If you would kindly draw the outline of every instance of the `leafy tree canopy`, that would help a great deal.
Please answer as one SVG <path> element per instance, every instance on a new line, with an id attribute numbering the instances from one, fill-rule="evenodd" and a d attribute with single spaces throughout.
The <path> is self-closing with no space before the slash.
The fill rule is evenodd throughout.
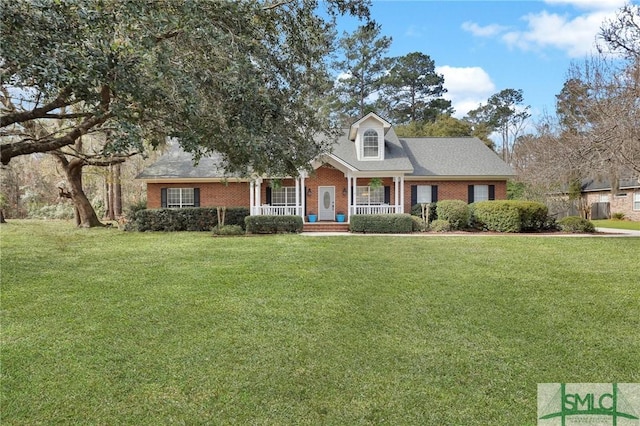
<path id="1" fill-rule="evenodd" d="M 336 82 L 334 93 L 334 110 L 340 114 L 345 115 L 348 120 L 356 119 L 375 109 L 375 97 L 383 86 L 385 75 L 390 65 L 390 59 L 384 56 L 388 50 L 392 41 L 391 37 L 380 36 L 381 26 L 373 21 L 360 27 L 352 34 L 345 33 L 339 41 L 339 45 L 344 55 L 342 59 L 335 61 L 333 65 L 336 70 L 341 73 Z"/>
<path id="2" fill-rule="evenodd" d="M 447 91 L 444 87 L 444 77 L 435 72 L 435 63 L 429 56 L 419 52 L 414 52 L 401 57 L 393 58 L 393 66 L 384 79 L 384 88 L 381 100 L 388 117 L 398 123 L 403 123 L 421 121 L 434 121 L 438 114 L 447 113 L 452 113 L 451 102 L 440 97 Z"/>
<path id="3" fill-rule="evenodd" d="M 143 141 L 158 142 L 168 136 L 177 137 L 184 148 L 198 157 L 216 150 L 223 155 L 228 171 L 246 171 L 292 173 L 326 147 L 315 138 L 321 131 L 330 134 L 328 122 L 317 113 L 316 96 L 329 88 L 329 80 L 324 58 L 332 50 L 334 18 L 337 14 L 346 13 L 368 18 L 368 3 L 357 0 L 219 1 L 157 1 L 38 0 L 26 1 L 0 0 L 2 41 L 0 62 L 2 162 L 6 164 L 15 156 L 55 150 L 72 144 L 83 134 L 109 131 L 109 142 L 103 149 L 105 153 L 119 153 L 142 148 Z M 34 120 L 61 120 L 57 126 L 46 126 L 50 131 L 35 135 L 25 125 Z M 328 18 L 322 18 L 318 12 L 320 6 L 327 6 Z"/>

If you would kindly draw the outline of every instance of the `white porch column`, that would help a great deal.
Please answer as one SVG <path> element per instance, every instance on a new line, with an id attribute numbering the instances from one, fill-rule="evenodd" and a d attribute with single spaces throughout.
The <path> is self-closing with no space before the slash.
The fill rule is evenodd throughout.
<path id="1" fill-rule="evenodd" d="M 405 188 L 404 181 L 404 175 L 400 175 L 400 192 L 400 213 L 404 213 L 405 199 L 405 195 L 404 186 Z"/>
<path id="2" fill-rule="evenodd" d="M 261 208 L 262 204 L 261 199 L 261 188 L 262 178 L 258 178 L 256 181 L 255 190 L 255 200 L 257 208 L 256 209 L 256 214 L 259 215 L 262 213 Z"/>
<path id="3" fill-rule="evenodd" d="M 252 179 L 250 182 L 250 214 L 251 216 L 255 215 L 255 183 Z"/>
<path id="4" fill-rule="evenodd" d="M 296 178 L 295 179 L 295 199 L 296 213 L 298 213 L 298 210 L 297 210 L 300 206 L 300 178 L 298 177 Z"/>
<path id="5" fill-rule="evenodd" d="M 399 204 L 399 177 L 397 176 L 393 178 L 394 182 L 394 206 L 398 206 Z M 397 207 L 395 207 L 395 212 L 398 213 Z"/>
<path id="6" fill-rule="evenodd" d="M 303 223 L 305 220 L 306 201 L 305 186 L 305 175 L 303 171 L 300 176 L 300 185 L 299 190 L 296 191 L 297 195 L 298 193 L 300 197 L 300 214 L 303 219 Z"/>
<path id="7" fill-rule="evenodd" d="M 350 201 L 352 209 L 352 213 L 355 214 L 355 206 L 357 203 L 356 195 L 357 193 L 357 178 L 356 176 L 352 176 L 352 182 L 349 187 L 350 187 L 350 194 L 349 192 Z"/>

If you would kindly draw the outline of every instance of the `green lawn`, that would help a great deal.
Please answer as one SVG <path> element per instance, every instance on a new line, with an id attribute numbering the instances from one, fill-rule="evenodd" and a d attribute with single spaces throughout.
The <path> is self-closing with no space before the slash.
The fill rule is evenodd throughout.
<path id="1" fill-rule="evenodd" d="M 15 222 L 0 226 L 2 298 L 1 407 L 3 425 L 66 424 L 298 424 L 535 425 L 537 382 L 640 382 L 640 238 L 583 238 L 519 236 L 412 237 L 356 236 L 333 237 L 285 236 L 214 238 L 205 233 L 125 233 L 115 229 L 76 230 L 69 223 Z"/>
<path id="2" fill-rule="evenodd" d="M 611 228 L 617 229 L 636 230 L 640 231 L 640 222 L 629 221 L 623 220 L 592 220 L 592 221 L 596 227 Z"/>

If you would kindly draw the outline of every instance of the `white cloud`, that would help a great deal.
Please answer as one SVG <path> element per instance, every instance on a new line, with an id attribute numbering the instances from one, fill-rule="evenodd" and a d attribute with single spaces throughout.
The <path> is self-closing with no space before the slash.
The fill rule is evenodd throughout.
<path id="1" fill-rule="evenodd" d="M 462 29 L 469 32 L 475 36 L 482 37 L 489 37 L 497 35 L 501 33 L 507 29 L 507 27 L 496 24 L 493 24 L 485 26 L 481 26 L 473 22 L 467 21 L 462 24 Z"/>
<path id="2" fill-rule="evenodd" d="M 524 50 L 538 50 L 548 47 L 553 47 L 565 51 L 570 57 L 580 57 L 594 51 L 596 38 L 604 20 L 613 16 L 611 12 L 600 11 L 587 14 L 570 19 L 559 14 L 544 12 L 526 15 L 523 19 L 528 23 L 527 29 L 523 31 L 513 31 L 503 34 L 502 39 L 507 45 Z"/>
<path id="3" fill-rule="evenodd" d="M 497 24 L 493 24 L 482 26 L 473 22 L 466 22 L 462 24 L 462 29 L 478 37 L 498 37 L 510 47 L 528 51 L 541 51 L 546 48 L 554 48 L 564 51 L 571 57 L 581 57 L 594 51 L 597 36 L 605 20 L 614 18 L 617 10 L 624 4 L 625 0 L 545 0 L 546 4 L 552 6 L 567 5 L 583 10 L 581 14 L 572 17 L 567 14 L 554 13 L 544 10 L 540 12 L 527 14 L 521 18 L 526 24 L 525 28 L 517 30 L 511 30 L 507 27 Z"/>
<path id="4" fill-rule="evenodd" d="M 452 105 L 455 110 L 454 116 L 460 118 L 466 115 L 469 111 L 478 107 L 481 103 L 485 103 L 489 97 L 497 90 L 495 85 L 486 71 L 479 67 L 462 67 L 440 66 L 436 68 L 436 72 L 443 75 L 445 81 L 444 86 L 448 91 L 443 97 L 452 101 Z"/>

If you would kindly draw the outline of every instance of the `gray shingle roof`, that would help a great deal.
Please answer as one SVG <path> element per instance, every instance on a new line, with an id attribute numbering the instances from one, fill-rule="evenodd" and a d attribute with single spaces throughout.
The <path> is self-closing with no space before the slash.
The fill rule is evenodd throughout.
<path id="1" fill-rule="evenodd" d="M 513 170 L 505 163 L 479 139 L 466 137 L 436 138 L 398 138 L 392 127 L 385 135 L 385 161 L 357 161 L 355 143 L 349 140 L 347 129 L 334 146 L 332 154 L 355 169 L 361 171 L 380 172 L 385 171 L 404 172 L 407 177 L 475 177 L 486 176 L 507 178 L 514 175 Z M 191 154 L 182 151 L 177 143 L 155 163 L 147 167 L 135 178 L 148 180 L 159 179 L 202 179 L 239 177 L 225 173 L 221 166 L 223 160 L 219 154 L 202 158 L 194 168 Z"/>
<path id="2" fill-rule="evenodd" d="M 413 172 L 408 176 L 419 177 L 440 176 L 444 177 L 465 176 L 493 176 L 510 177 L 515 174 L 513 170 L 478 138 L 466 137 L 451 137 L 431 138 L 404 138 L 400 140 L 413 166 Z"/>
<path id="3" fill-rule="evenodd" d="M 162 155 L 158 161 L 147 167 L 135 178 L 138 179 L 185 179 L 192 178 L 196 179 L 207 178 L 219 178 L 234 177 L 225 173 L 221 167 L 222 161 L 221 156 L 216 154 L 201 158 L 198 164 L 194 167 L 192 155 L 182 150 L 177 143 L 174 143 L 166 153 Z"/>
<path id="4" fill-rule="evenodd" d="M 607 179 L 595 179 L 592 178 L 583 180 L 582 185 L 582 192 L 611 190 L 611 182 Z M 628 177 L 624 178 L 620 178 L 619 183 L 619 190 L 640 188 L 640 182 L 638 178 Z"/>
<path id="5" fill-rule="evenodd" d="M 411 172 L 413 168 L 405 149 L 400 142 L 397 137 L 394 130 L 390 129 L 385 135 L 385 160 L 381 161 L 358 161 L 354 141 L 349 140 L 348 135 L 348 129 L 345 129 L 344 134 L 333 147 L 333 154 L 354 168 L 361 171 L 400 171 Z"/>

